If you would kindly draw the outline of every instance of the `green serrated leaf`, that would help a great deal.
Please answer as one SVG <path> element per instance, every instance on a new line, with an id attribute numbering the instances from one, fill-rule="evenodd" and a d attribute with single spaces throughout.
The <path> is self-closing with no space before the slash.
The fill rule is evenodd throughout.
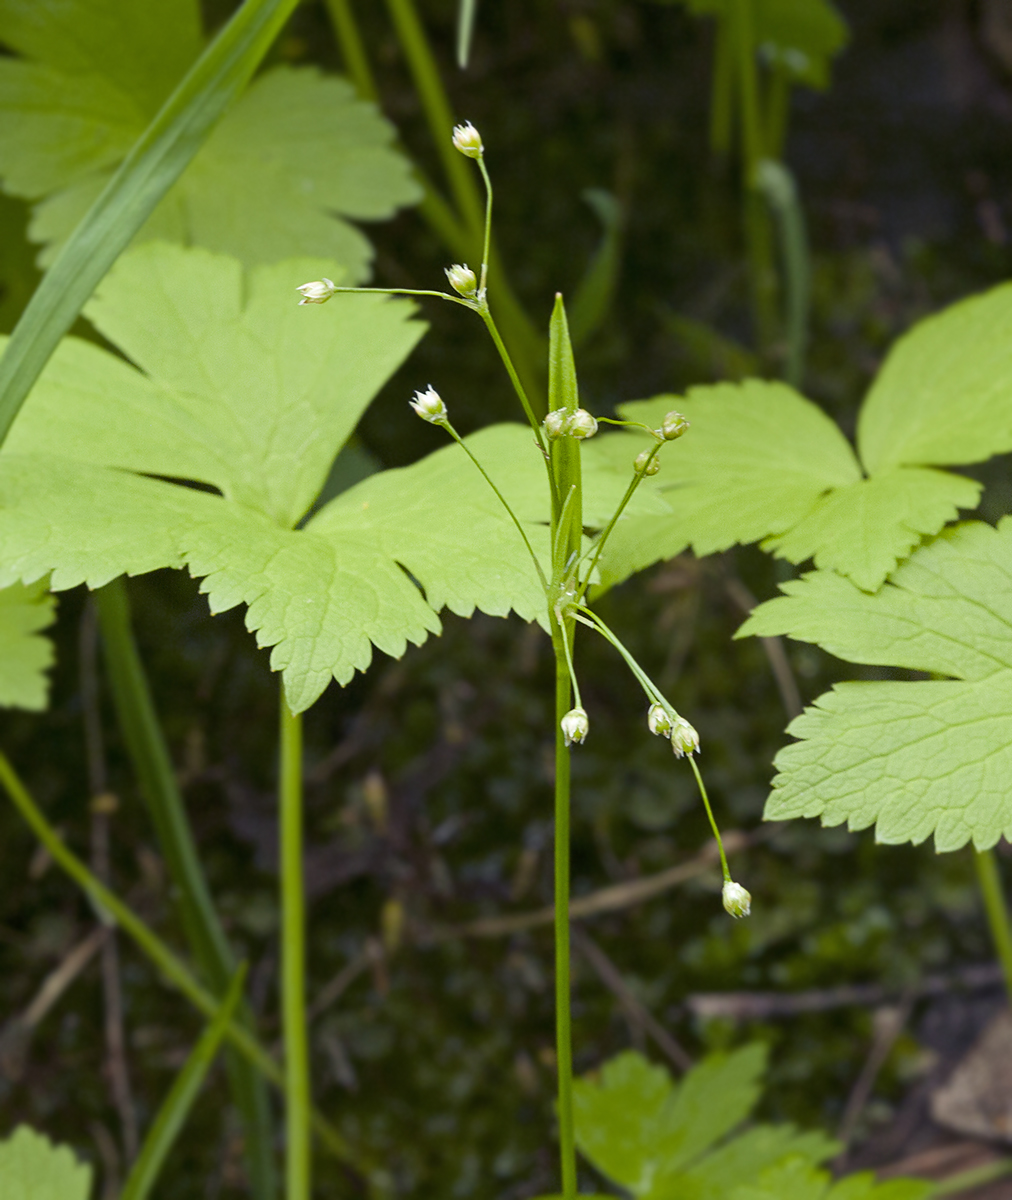
<path id="1" fill-rule="evenodd" d="M 909 1179 L 898 1179 L 879 1184 L 870 1171 L 849 1176 L 834 1183 L 827 1172 L 817 1169 L 803 1160 L 795 1159 L 781 1163 L 762 1172 L 756 1182 L 737 1187 L 730 1192 L 728 1200 L 924 1200 L 933 1194 L 935 1184 L 928 1181 Z"/>
<path id="2" fill-rule="evenodd" d="M 778 771 L 765 815 L 770 819 L 818 815 L 827 826 L 846 822 L 854 830 L 874 825 L 880 843 L 921 842 L 933 833 L 938 851 L 955 850 L 970 841 L 981 850 L 1012 832 L 1012 810 L 1006 796 L 1012 760 L 1006 731 L 1012 712 L 1012 526 L 1007 518 L 997 529 L 974 521 L 949 530 L 915 552 L 875 596 L 860 594 L 851 582 L 815 573 L 784 587 L 788 595 L 759 608 L 741 632 L 789 633 L 860 661 L 948 673 L 951 681 L 844 683 L 824 695 L 788 728 L 800 741 L 783 749 L 775 760 Z"/>
<path id="3" fill-rule="evenodd" d="M 1012 449 L 1012 284 L 1005 284 L 954 305 L 922 321 L 896 343 L 864 401 L 858 424 L 858 444 L 862 460 L 872 475 L 899 465 L 973 463 Z"/>
<path id="4" fill-rule="evenodd" d="M 91 1191 L 92 1175 L 91 1168 L 78 1162 L 70 1148 L 54 1145 L 45 1137 L 24 1126 L 19 1126 L 10 1137 L 0 1143 L 0 1200 L 88 1200 Z"/>
<path id="5" fill-rule="evenodd" d="M 256 81 L 223 120 L 138 235 L 138 240 L 166 238 L 231 253 L 249 264 L 312 254 L 342 262 L 347 283 L 366 278 L 372 253 L 368 240 L 343 218 L 380 219 L 421 198 L 407 160 L 393 148 L 394 130 L 372 105 L 359 101 L 349 83 L 306 68 L 275 67 Z M 197 0 L 162 0 L 157 4 L 133 6 L 102 0 L 74 0 L 57 8 L 0 0 L 0 26 L 5 42 L 25 58 L 0 60 L 0 175 L 8 192 L 39 202 L 31 228 L 31 237 L 47 245 L 41 260 L 48 265 L 202 47 Z"/>
<path id="6" fill-rule="evenodd" d="M 52 644 L 47 637 L 40 636 L 40 631 L 51 625 L 55 617 L 55 601 L 42 581 L 29 586 L 15 584 L 0 590 L 0 707 L 15 707 L 38 711 L 46 707 L 48 696 L 48 680 L 45 672 L 55 659 Z"/>

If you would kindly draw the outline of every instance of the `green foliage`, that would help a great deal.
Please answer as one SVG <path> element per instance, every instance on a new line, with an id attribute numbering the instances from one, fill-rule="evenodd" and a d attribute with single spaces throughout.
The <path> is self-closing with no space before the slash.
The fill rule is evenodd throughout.
<path id="1" fill-rule="evenodd" d="M 688 1072 L 680 1084 L 674 1084 L 665 1068 L 654 1066 L 636 1052 L 626 1052 L 605 1063 L 598 1074 L 577 1081 L 575 1095 L 578 1146 L 594 1167 L 638 1200 L 803 1200 L 921 1200 L 930 1194 L 933 1184 L 905 1178 L 878 1185 L 870 1173 L 854 1175 L 835 1183 L 818 1165 L 836 1152 L 838 1145 L 820 1133 L 799 1133 L 791 1124 L 755 1126 L 736 1136 L 729 1136 L 750 1113 L 760 1095 L 760 1078 L 765 1065 L 766 1047 L 755 1042 L 729 1054 L 713 1054 Z"/>
<path id="2" fill-rule="evenodd" d="M 139 239 L 165 238 L 230 253 L 250 264 L 310 253 L 342 263 L 345 283 L 365 279 L 373 252 L 366 238 L 343 218 L 379 219 L 421 198 L 406 159 L 390 146 L 395 132 L 372 105 L 357 100 L 351 85 L 313 70 L 276 67 L 257 80 L 226 116 L 138 235 Z M 37 202 L 30 237 L 45 244 L 41 262 L 49 263 L 202 48 L 198 0 L 167 0 L 151 5 L 125 5 L 115 0 L 71 0 L 57 7 L 0 0 L 0 27 L 5 44 L 24 57 L 0 59 L 0 173 L 6 191 Z"/>
<path id="3" fill-rule="evenodd" d="M 36 1133 L 26 1126 L 19 1126 L 10 1137 L 0 1143 L 0 1200 L 88 1200 L 91 1190 L 92 1173 L 90 1167 L 78 1162 L 67 1147 L 53 1145 L 46 1137 Z"/>
<path id="4" fill-rule="evenodd" d="M 0 590 L 0 707 L 16 707 L 39 711 L 47 707 L 48 683 L 45 671 L 53 662 L 53 648 L 49 639 L 39 635 L 39 631 L 51 625 L 55 618 L 55 600 L 47 591 L 44 579 L 27 587 L 17 583 Z"/>
<path id="5" fill-rule="evenodd" d="M 770 60 L 782 64 L 797 81 L 819 89 L 828 87 L 830 61 L 847 45 L 848 33 L 845 21 L 830 0 L 755 0 L 753 5 L 754 41 Z M 733 17 L 736 0 L 681 0 L 696 16 L 715 16 L 723 20 Z"/>
<path id="6" fill-rule="evenodd" d="M 784 748 L 776 758 L 778 772 L 765 814 L 770 819 L 820 815 L 823 824 L 862 829 L 874 824 L 879 842 L 921 842 L 933 833 L 938 851 L 955 850 L 971 840 L 981 850 L 1012 832 L 1007 783 L 1012 764 L 1007 732 L 1012 709 L 1012 523 L 1007 517 L 996 529 L 975 521 L 947 530 L 914 553 L 876 594 L 870 596 L 836 574 L 818 571 L 782 586 L 786 595 L 759 607 L 738 634 L 783 634 L 819 644 L 842 658 L 951 676 L 948 680 L 842 683 L 824 695 L 788 728 L 800 741 Z"/>
<path id="7" fill-rule="evenodd" d="M 666 456 L 654 485 L 671 506 L 670 516 L 623 522 L 614 532 L 604 560 L 603 579 L 612 584 L 650 563 L 689 548 L 702 555 L 752 541 L 796 564 L 813 557 L 816 566 L 838 572 L 872 592 L 925 535 L 933 535 L 961 509 L 976 507 L 981 488 L 975 481 L 936 469 L 938 465 L 977 462 L 1012 448 L 1012 286 L 1003 285 L 923 321 L 896 343 L 866 399 L 858 422 L 858 458 L 834 423 L 814 405 L 783 384 L 754 381 L 692 388 L 685 398 L 666 396 L 622 406 L 624 416 L 655 426 L 675 406 L 693 422 L 684 450 Z"/>

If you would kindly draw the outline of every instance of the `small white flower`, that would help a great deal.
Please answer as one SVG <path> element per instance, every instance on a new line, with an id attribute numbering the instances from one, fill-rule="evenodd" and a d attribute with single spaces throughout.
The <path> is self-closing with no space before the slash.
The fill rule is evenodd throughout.
<path id="1" fill-rule="evenodd" d="M 634 464 L 634 469 L 637 474 L 650 476 L 655 474 L 659 471 L 660 463 L 655 454 L 652 458 L 653 450 L 644 450 L 636 458 Z"/>
<path id="2" fill-rule="evenodd" d="M 674 440 L 684 435 L 690 427 L 690 423 L 685 416 L 676 411 L 670 411 L 664 418 L 659 432 L 664 439 L 668 441 Z"/>
<path id="3" fill-rule="evenodd" d="M 430 384 L 425 392 L 415 391 L 415 398 L 408 402 L 418 416 L 430 423 L 438 424 L 444 422 L 447 418 L 447 408 L 439 395 Z"/>
<path id="4" fill-rule="evenodd" d="M 589 720 L 588 715 L 582 707 L 576 707 L 567 712 L 560 723 L 566 746 L 570 746 L 574 742 L 583 743 L 589 732 Z"/>
<path id="5" fill-rule="evenodd" d="M 321 280 L 311 282 L 301 285 L 296 289 L 304 297 L 299 301 L 299 305 L 324 303 L 336 293 L 338 287 L 329 279 L 325 277 Z"/>
<path id="6" fill-rule="evenodd" d="M 484 149 L 480 134 L 470 121 L 454 127 L 452 137 L 453 146 L 461 153 L 470 158 L 477 159 L 481 157 Z"/>
<path id="7" fill-rule="evenodd" d="M 731 881 L 726 881 L 723 886 L 722 893 L 723 906 L 731 917 L 740 918 L 750 915 L 751 895 L 743 886 Z"/>
<path id="8" fill-rule="evenodd" d="M 466 298 L 473 298 L 477 292 L 477 280 L 474 272 L 465 264 L 456 264 L 444 270 L 450 286 L 460 295 Z"/>
<path id="9" fill-rule="evenodd" d="M 650 706 L 647 719 L 650 732 L 658 736 L 669 737 L 673 727 L 671 719 L 667 711 L 662 705 L 655 703 Z"/>
<path id="10" fill-rule="evenodd" d="M 557 440 L 566 434 L 569 415 L 566 409 L 558 409 L 548 413 L 544 421 L 544 427 L 549 440 Z"/>
<path id="11" fill-rule="evenodd" d="M 566 432 L 571 436 L 578 439 L 586 439 L 594 436 L 598 430 L 598 421 L 586 410 L 579 407 L 569 418 L 567 423 Z"/>
<path id="12" fill-rule="evenodd" d="M 680 758 L 687 754 L 694 754 L 699 752 L 700 743 L 698 734 L 694 727 L 680 715 L 675 721 L 669 734 L 675 756 Z"/>

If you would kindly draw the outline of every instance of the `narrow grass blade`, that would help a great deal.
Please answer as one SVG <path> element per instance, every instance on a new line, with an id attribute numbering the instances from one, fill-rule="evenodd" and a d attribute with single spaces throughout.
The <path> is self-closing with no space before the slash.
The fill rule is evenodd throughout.
<path id="1" fill-rule="evenodd" d="M 464 70 L 468 65 L 478 4 L 478 0 L 460 0 L 458 15 L 457 42 L 457 58 L 459 67 Z"/>
<path id="2" fill-rule="evenodd" d="M 245 964 L 237 970 L 220 1008 L 197 1043 L 173 1084 L 146 1138 L 119 1200 L 145 1200 L 156 1180 L 165 1161 L 188 1116 L 206 1076 L 218 1053 L 242 994 L 246 971 Z"/>
<path id="3" fill-rule="evenodd" d="M 578 287 L 571 310 L 570 325 L 573 344 L 578 347 L 585 343 L 603 324 L 613 301 L 618 282 L 621 262 L 623 214 L 622 205 L 616 197 L 604 189 L 591 188 L 583 191 L 583 198 L 594 211 L 602 225 L 603 237 Z"/>
<path id="4" fill-rule="evenodd" d="M 246 0 L 185 76 L 72 235 L 39 286 L 18 323 L 0 363 L 0 445 L 23 402 L 62 336 L 66 333 L 99 282 L 203 144 L 218 119 L 241 92 L 295 6 L 298 0 Z"/>

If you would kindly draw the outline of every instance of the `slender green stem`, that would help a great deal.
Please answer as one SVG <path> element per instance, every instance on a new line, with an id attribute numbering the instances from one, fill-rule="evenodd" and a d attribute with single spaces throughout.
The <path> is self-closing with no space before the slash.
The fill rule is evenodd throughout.
<path id="1" fill-rule="evenodd" d="M 997 858 L 992 850 L 975 852 L 975 862 L 984 905 L 993 941 L 1004 975 L 1007 993 L 1012 1002 L 1012 927 L 1001 881 Z"/>
<path id="2" fill-rule="evenodd" d="M 784 377 L 793 387 L 800 387 L 803 381 L 808 335 L 811 284 L 808 245 L 804 216 L 798 196 L 796 183 L 790 171 L 780 163 L 767 160 L 760 165 L 759 175 L 761 187 L 775 217 L 780 240 L 785 288 L 785 322 L 787 341 Z"/>
<path id="3" fill-rule="evenodd" d="M 566 634 L 565 618 L 559 614 L 555 614 L 560 632 L 560 636 L 557 640 L 561 642 L 565 655 L 568 670 L 577 707 L 582 707 L 582 701 L 577 677 L 575 671 L 569 638 Z"/>
<path id="4" fill-rule="evenodd" d="M 783 157 L 790 111 L 791 85 L 790 76 L 786 67 L 782 62 L 778 61 L 772 65 L 767 96 L 764 144 L 766 157 L 779 161 Z"/>
<path id="5" fill-rule="evenodd" d="M 509 352 L 499 332 L 494 319 L 486 304 L 478 310 L 497 349 L 536 438 L 539 447 L 547 459 L 548 452 L 541 426 L 534 413 L 530 400 L 513 362 Z"/>
<path id="6" fill-rule="evenodd" d="M 493 191 L 490 177 L 482 155 L 477 161 L 484 182 L 486 193 L 486 199 L 484 233 L 479 291 L 484 296 L 487 285 L 492 219 Z"/>
<path id="7" fill-rule="evenodd" d="M 173 900 L 188 943 L 201 975 L 214 992 L 224 993 L 236 969 L 235 959 L 226 937 L 212 899 L 131 626 L 129 600 L 124 580 L 120 577 L 94 592 L 109 680 L 117 716 L 173 885 Z M 256 1200 L 270 1200 L 277 1192 L 268 1094 L 255 1069 L 230 1047 L 226 1060 L 230 1084 L 245 1127 L 245 1148 Z M 252 1031 L 253 1015 L 246 1004 L 239 1004 L 238 1020 Z"/>
<path id="8" fill-rule="evenodd" d="M 369 101 L 378 102 L 379 95 L 371 69 L 365 47 L 352 7 L 351 0 L 326 0 L 327 6 L 347 72 L 360 96 Z"/>
<path id="9" fill-rule="evenodd" d="M 578 614 L 576 619 L 601 634 L 619 652 L 642 687 L 648 699 L 653 703 L 661 704 L 665 709 L 677 714 L 654 683 L 619 639 L 599 616 L 583 604 L 578 604 L 574 606 Z"/>
<path id="10" fill-rule="evenodd" d="M 549 589 L 548 583 L 541 565 L 524 529 L 519 519 L 501 492 L 480 462 L 454 428 L 448 421 L 443 421 L 442 426 L 465 452 L 485 479 L 511 518 L 524 542 L 543 588 L 547 597 Z"/>
<path id="11" fill-rule="evenodd" d="M 282 1019 L 285 1049 L 287 1155 L 286 1160 L 286 1200 L 309 1200 L 311 1189 L 311 1150 L 310 1127 L 311 1094 L 305 990 L 305 902 L 303 868 L 302 717 L 292 714 L 281 686 L 280 701 L 280 838 L 282 937 Z"/>
<path id="12" fill-rule="evenodd" d="M 586 572 L 586 576 L 578 591 L 577 599 L 582 601 L 609 536 L 612 532 L 639 485 L 646 476 L 646 470 L 636 472 L 616 510 L 588 553 L 592 556 Z M 648 459 L 648 463 L 653 460 L 660 448 L 658 444 Z"/>
<path id="13" fill-rule="evenodd" d="M 472 301 L 433 289 L 414 289 L 375 287 L 350 287 L 341 286 L 333 289 L 335 294 L 374 294 L 431 297 L 437 298 L 460 305 L 474 311 L 476 307 Z"/>
<path id="14" fill-rule="evenodd" d="M 562 1187 L 563 1200 L 574 1200 L 576 1193 L 576 1166 L 571 1016 L 569 891 L 570 887 L 570 755 L 561 726 L 562 719 L 571 708 L 569 648 L 563 649 L 559 642 L 571 639 L 571 632 L 553 623 L 553 641 L 556 659 L 555 766 L 555 846 L 554 857 L 556 996 L 556 1048 L 558 1079 L 558 1109 Z"/>
<path id="15" fill-rule="evenodd" d="M 724 883 L 731 882 L 731 877 L 719 829 L 715 820 L 703 780 L 693 754 L 689 752 L 687 756 L 696 779 L 697 784 L 717 845 L 721 863 Z"/>
<path id="16" fill-rule="evenodd" d="M 738 70 L 738 90 L 741 107 L 741 119 L 744 183 L 746 190 L 755 186 L 755 172 L 763 155 L 758 76 L 755 57 L 756 47 L 754 29 L 754 0 L 733 0 L 734 44 Z"/>
<path id="17" fill-rule="evenodd" d="M 85 864 L 66 847 L 59 835 L 46 819 L 5 756 L 0 752 L 0 783 L 23 818 L 54 861 L 81 889 L 104 920 L 115 924 L 130 938 L 170 983 L 201 1012 L 213 1019 L 221 1003 L 197 979 L 182 960 L 125 904 L 93 874 Z M 283 1092 L 285 1087 L 284 1073 L 276 1061 L 249 1032 L 236 1022 L 229 1024 L 227 1038 L 265 1077 Z M 372 1170 L 372 1165 L 355 1155 L 339 1131 L 317 1113 L 313 1114 L 313 1128 L 331 1154 L 363 1170 Z"/>

